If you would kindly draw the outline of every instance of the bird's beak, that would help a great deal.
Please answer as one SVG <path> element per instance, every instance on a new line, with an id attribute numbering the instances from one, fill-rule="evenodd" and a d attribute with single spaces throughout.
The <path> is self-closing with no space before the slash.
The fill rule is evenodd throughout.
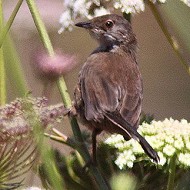
<path id="1" fill-rule="evenodd" d="M 75 26 L 80 27 L 87 29 L 91 29 L 92 27 L 92 26 L 91 22 L 78 22 L 80 23 L 76 23 Z"/>

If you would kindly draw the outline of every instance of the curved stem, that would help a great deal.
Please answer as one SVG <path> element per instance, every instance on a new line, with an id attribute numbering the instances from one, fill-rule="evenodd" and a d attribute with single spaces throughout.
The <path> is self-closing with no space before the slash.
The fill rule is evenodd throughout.
<path id="1" fill-rule="evenodd" d="M 10 80 L 11 82 L 12 89 L 14 93 L 15 96 L 24 97 L 25 97 L 28 92 L 29 88 L 28 90 L 27 82 L 23 73 L 21 65 L 21 61 L 20 59 L 14 43 L 9 34 L 8 35 L 7 33 L 5 42 L 3 44 L 4 55 L 5 61 L 5 68 L 8 81 Z"/>
<path id="2" fill-rule="evenodd" d="M 19 10 L 21 5 L 23 2 L 23 0 L 19 0 L 17 4 L 16 5 L 16 6 L 11 15 L 5 26 L 2 30 L 0 34 L 0 48 L 1 48 L 6 36 L 6 35 L 8 32 L 17 14 L 18 10 Z"/>
<path id="3" fill-rule="evenodd" d="M 169 172 L 168 182 L 167 186 L 167 190 L 173 190 L 174 188 L 175 173 L 176 169 L 176 160 L 177 156 L 175 154 L 170 160 L 169 169 L 168 173 Z"/>
<path id="4" fill-rule="evenodd" d="M 45 171 L 47 172 L 48 176 L 48 178 L 53 187 L 53 189 L 60 190 L 64 189 L 65 187 L 64 181 L 63 180 L 59 172 L 55 161 L 55 157 L 54 153 L 51 148 L 44 143 L 44 136 L 42 127 L 39 122 L 38 119 L 38 118 L 34 113 L 30 122 L 30 126 L 32 126 L 36 144 L 37 144 L 37 147 L 40 153 L 40 155 L 43 160 L 43 162 L 45 166 Z M 34 118 L 36 118 L 36 121 L 33 119 Z"/>
<path id="5" fill-rule="evenodd" d="M 44 24 L 42 20 L 41 19 L 39 12 L 35 3 L 34 0 L 26 0 L 34 21 L 39 34 L 40 34 L 41 40 L 50 56 L 52 56 L 55 54 L 51 42 Z M 70 121 L 75 139 L 79 142 L 79 146 L 78 150 L 81 155 L 87 164 L 91 159 L 91 158 L 87 148 L 82 137 L 80 129 L 78 124 L 76 118 L 72 117 L 74 118 L 70 118 Z M 71 107 L 71 101 L 70 97 L 68 93 L 68 90 L 63 77 L 60 77 L 57 82 L 58 87 L 64 103 L 67 108 L 70 107 Z M 96 166 L 90 165 L 89 168 L 96 182 L 101 190 L 109 190 L 109 186 L 108 185 L 102 176 Z"/>
<path id="6" fill-rule="evenodd" d="M 23 0 L 18 0 L 18 1 L 14 9 L 5 26 L 3 24 L 3 18 L 2 9 L 1 7 L 0 14 L 1 25 L 0 28 L 0 48 L 1 54 L 0 73 L 0 97 L 1 104 L 5 103 L 6 101 L 6 90 L 5 69 L 7 72 L 8 70 L 7 75 L 12 77 L 8 77 L 11 78 L 16 87 L 16 93 L 20 94 L 19 95 L 19 96 L 23 96 L 26 94 L 27 90 L 27 85 L 21 70 L 20 67 L 20 61 L 18 57 L 10 37 L 8 33 L 17 14 L 23 2 Z M 2 7 L 2 0 L 0 2 Z"/>
<path id="7" fill-rule="evenodd" d="M 156 20 L 159 25 L 165 36 L 175 53 L 179 59 L 181 64 L 182 64 L 186 71 L 187 71 L 188 75 L 190 75 L 190 67 L 186 61 L 181 54 L 179 50 L 179 48 L 174 41 L 168 30 L 166 25 L 165 25 L 164 21 L 161 16 L 156 6 L 153 2 L 149 0 L 147 1 L 150 8 Z"/>
<path id="8" fill-rule="evenodd" d="M 3 49 L 0 45 L 0 105 L 2 105 L 6 103 L 6 85 L 5 68 L 4 57 L 3 53 Z M 2 5 L 2 1 L 0 0 L 0 31 L 2 30 L 3 26 L 3 20 Z"/>
<path id="9" fill-rule="evenodd" d="M 44 24 L 42 20 L 36 5 L 35 2 L 36 1 L 30 0 L 26 0 L 27 3 L 29 8 L 35 24 L 41 39 L 44 45 L 50 56 L 53 56 L 55 54 L 50 40 Z"/>

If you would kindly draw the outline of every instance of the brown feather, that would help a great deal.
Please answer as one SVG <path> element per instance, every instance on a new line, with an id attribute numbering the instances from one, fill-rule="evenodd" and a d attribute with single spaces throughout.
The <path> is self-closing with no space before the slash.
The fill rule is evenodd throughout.
<path id="1" fill-rule="evenodd" d="M 117 15 L 107 15 L 95 18 L 88 22 L 78 23 L 77 26 L 86 28 L 99 41 L 100 45 L 87 59 L 87 60 L 83 66 L 79 76 L 78 86 L 75 90 L 75 105 L 76 110 L 84 124 L 93 130 L 93 150 L 95 153 L 96 141 L 96 135 L 103 130 L 112 133 L 117 133 L 123 135 L 126 140 L 133 138 L 138 141 L 148 156 L 158 162 L 159 158 L 157 154 L 148 143 L 137 131 L 137 129 L 141 112 L 143 93 L 142 78 L 136 60 L 136 47 L 137 45 L 136 38 L 129 23 L 123 18 Z M 108 20 L 109 25 L 106 24 Z"/>

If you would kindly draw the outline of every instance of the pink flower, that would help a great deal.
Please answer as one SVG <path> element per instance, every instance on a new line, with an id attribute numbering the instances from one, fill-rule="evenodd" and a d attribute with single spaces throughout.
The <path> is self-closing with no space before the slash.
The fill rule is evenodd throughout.
<path id="1" fill-rule="evenodd" d="M 37 63 L 36 66 L 40 74 L 41 75 L 51 80 L 55 80 L 58 77 L 67 73 L 71 70 L 73 69 L 77 62 L 76 61 L 76 56 L 67 54 L 63 54 L 59 51 L 53 56 L 49 56 L 49 55 L 44 53 L 37 56 L 36 63 Z"/>

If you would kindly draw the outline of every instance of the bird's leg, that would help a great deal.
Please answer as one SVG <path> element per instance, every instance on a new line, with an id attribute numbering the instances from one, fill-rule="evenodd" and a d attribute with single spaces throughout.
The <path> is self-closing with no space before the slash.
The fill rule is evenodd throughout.
<path id="1" fill-rule="evenodd" d="M 90 166 L 88 165 L 92 164 L 96 166 L 97 165 L 96 152 L 96 136 L 101 133 L 102 130 L 95 128 L 94 128 L 92 132 L 92 159 L 86 163 L 84 167 L 83 168 L 84 171 L 86 171 L 86 169 Z"/>
<path id="2" fill-rule="evenodd" d="M 97 151 L 96 147 L 97 149 L 96 144 L 96 136 L 101 133 L 102 130 L 97 128 L 95 128 L 92 133 L 92 159 L 94 164 L 97 165 L 97 162 L 96 151 L 97 153 L 96 149 Z"/>

